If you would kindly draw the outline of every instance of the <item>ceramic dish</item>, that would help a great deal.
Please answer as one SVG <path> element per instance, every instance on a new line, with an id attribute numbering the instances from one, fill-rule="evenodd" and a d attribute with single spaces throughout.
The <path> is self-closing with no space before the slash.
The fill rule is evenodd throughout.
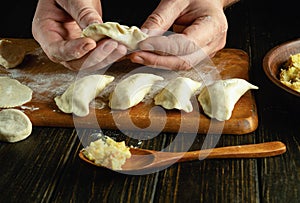
<path id="1" fill-rule="evenodd" d="M 288 60 L 290 56 L 295 54 L 300 53 L 300 39 L 296 39 L 298 40 L 289 41 L 285 43 L 279 45 L 270 50 L 265 56 L 263 60 L 263 68 L 265 73 L 270 80 L 276 85 L 283 90 L 297 97 L 300 97 L 300 93 L 288 87 L 282 83 L 279 79 L 279 74 L 284 63 Z"/>

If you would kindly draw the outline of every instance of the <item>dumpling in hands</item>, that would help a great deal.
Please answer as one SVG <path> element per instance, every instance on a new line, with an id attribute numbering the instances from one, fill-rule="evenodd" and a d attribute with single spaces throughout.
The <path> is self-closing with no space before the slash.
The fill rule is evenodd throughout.
<path id="1" fill-rule="evenodd" d="M 190 112 L 194 109 L 190 100 L 191 96 L 195 93 L 196 90 L 200 88 L 201 84 L 201 83 L 185 77 L 177 77 L 177 78 L 169 82 L 163 89 L 160 93 L 156 95 L 154 99 L 156 105 L 160 105 L 164 107 L 166 109 L 176 109 L 183 110 L 186 112 Z"/>
<path id="2" fill-rule="evenodd" d="M 205 114 L 212 118 L 215 118 L 220 121 L 224 121 L 230 119 L 233 110 L 236 103 L 244 93 L 245 93 L 250 89 L 258 89 L 258 87 L 249 83 L 246 80 L 237 78 L 232 78 L 234 79 L 219 80 L 210 85 L 203 88 L 200 92 L 198 99 L 203 109 Z"/>
<path id="3" fill-rule="evenodd" d="M 82 117 L 89 114 L 89 104 L 94 98 L 98 96 L 103 89 L 111 82 L 114 80 L 114 76 L 102 75 L 90 75 L 82 78 L 78 80 L 71 84 L 63 94 L 54 98 L 55 102 L 59 109 L 65 113 L 73 113 L 78 116 Z"/>
<path id="4" fill-rule="evenodd" d="M 136 105 L 143 100 L 145 96 L 149 93 L 153 84 L 157 81 L 163 80 L 163 78 L 159 76 L 153 74 L 145 73 L 138 73 L 133 75 L 132 75 L 119 82 L 116 86 L 113 92 L 110 94 L 109 105 L 111 109 L 122 110 L 124 110 Z"/>
<path id="5" fill-rule="evenodd" d="M 134 26 L 129 27 L 125 25 L 120 25 L 119 23 L 113 22 L 107 22 L 103 23 L 95 23 L 91 24 L 86 28 L 83 30 L 82 35 L 86 37 L 90 37 L 96 41 L 98 41 L 106 37 L 109 37 L 115 40 L 124 44 L 130 50 L 134 50 L 138 48 L 138 43 L 148 37 L 148 35 L 142 32 L 138 27 Z"/>

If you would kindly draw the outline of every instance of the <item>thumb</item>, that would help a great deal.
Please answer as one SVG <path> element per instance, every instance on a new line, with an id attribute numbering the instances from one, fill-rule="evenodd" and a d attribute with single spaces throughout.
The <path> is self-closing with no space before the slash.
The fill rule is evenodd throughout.
<path id="1" fill-rule="evenodd" d="M 72 0 L 68 1 L 62 0 L 57 0 L 58 4 L 68 12 L 79 25 L 83 30 L 86 27 L 90 24 L 95 22 L 102 23 L 102 11 L 101 4 L 99 0 L 82 0 L 84 1 Z"/>
<path id="2" fill-rule="evenodd" d="M 182 10 L 184 6 L 182 4 L 186 1 L 168 1 L 164 0 L 166 1 L 161 1 L 157 8 L 150 14 L 142 26 L 141 29 L 148 34 L 151 35 L 161 34 L 166 31 L 172 26 L 174 22 L 178 17 Z"/>

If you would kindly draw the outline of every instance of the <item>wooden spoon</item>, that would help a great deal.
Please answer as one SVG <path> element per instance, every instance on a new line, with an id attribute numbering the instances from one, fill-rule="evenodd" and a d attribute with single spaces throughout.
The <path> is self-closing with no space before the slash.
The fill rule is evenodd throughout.
<path id="1" fill-rule="evenodd" d="M 131 158 L 127 159 L 120 172 L 129 172 L 150 170 L 168 167 L 169 166 L 177 162 L 182 162 L 200 160 L 204 159 L 237 158 L 260 158 L 274 156 L 282 154 L 286 152 L 286 147 L 284 143 L 277 141 L 272 142 L 268 142 L 256 144 L 252 144 L 236 146 L 231 146 L 216 148 L 201 150 L 185 152 L 168 152 L 156 151 L 138 148 L 130 148 Z M 78 156 L 83 160 L 93 165 L 103 167 L 96 164 L 85 157 L 81 151 Z"/>

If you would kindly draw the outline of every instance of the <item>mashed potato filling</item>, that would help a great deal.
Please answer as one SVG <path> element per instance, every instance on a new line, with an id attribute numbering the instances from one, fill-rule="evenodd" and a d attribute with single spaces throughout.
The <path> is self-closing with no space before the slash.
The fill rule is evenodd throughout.
<path id="1" fill-rule="evenodd" d="M 101 138 L 93 142 L 91 142 L 89 146 L 85 147 L 82 152 L 83 152 L 84 156 L 95 163 L 96 165 L 100 165 L 113 170 L 122 170 L 122 165 L 125 163 L 126 159 L 131 157 L 130 148 L 126 146 L 124 141 L 120 142 L 117 142 L 110 138 L 106 136 L 102 136 L 106 138 Z"/>
<path id="2" fill-rule="evenodd" d="M 292 54 L 286 64 L 286 68 L 282 69 L 280 73 L 280 80 L 283 84 L 296 91 L 300 92 L 300 53 L 294 55 L 293 56 Z"/>

